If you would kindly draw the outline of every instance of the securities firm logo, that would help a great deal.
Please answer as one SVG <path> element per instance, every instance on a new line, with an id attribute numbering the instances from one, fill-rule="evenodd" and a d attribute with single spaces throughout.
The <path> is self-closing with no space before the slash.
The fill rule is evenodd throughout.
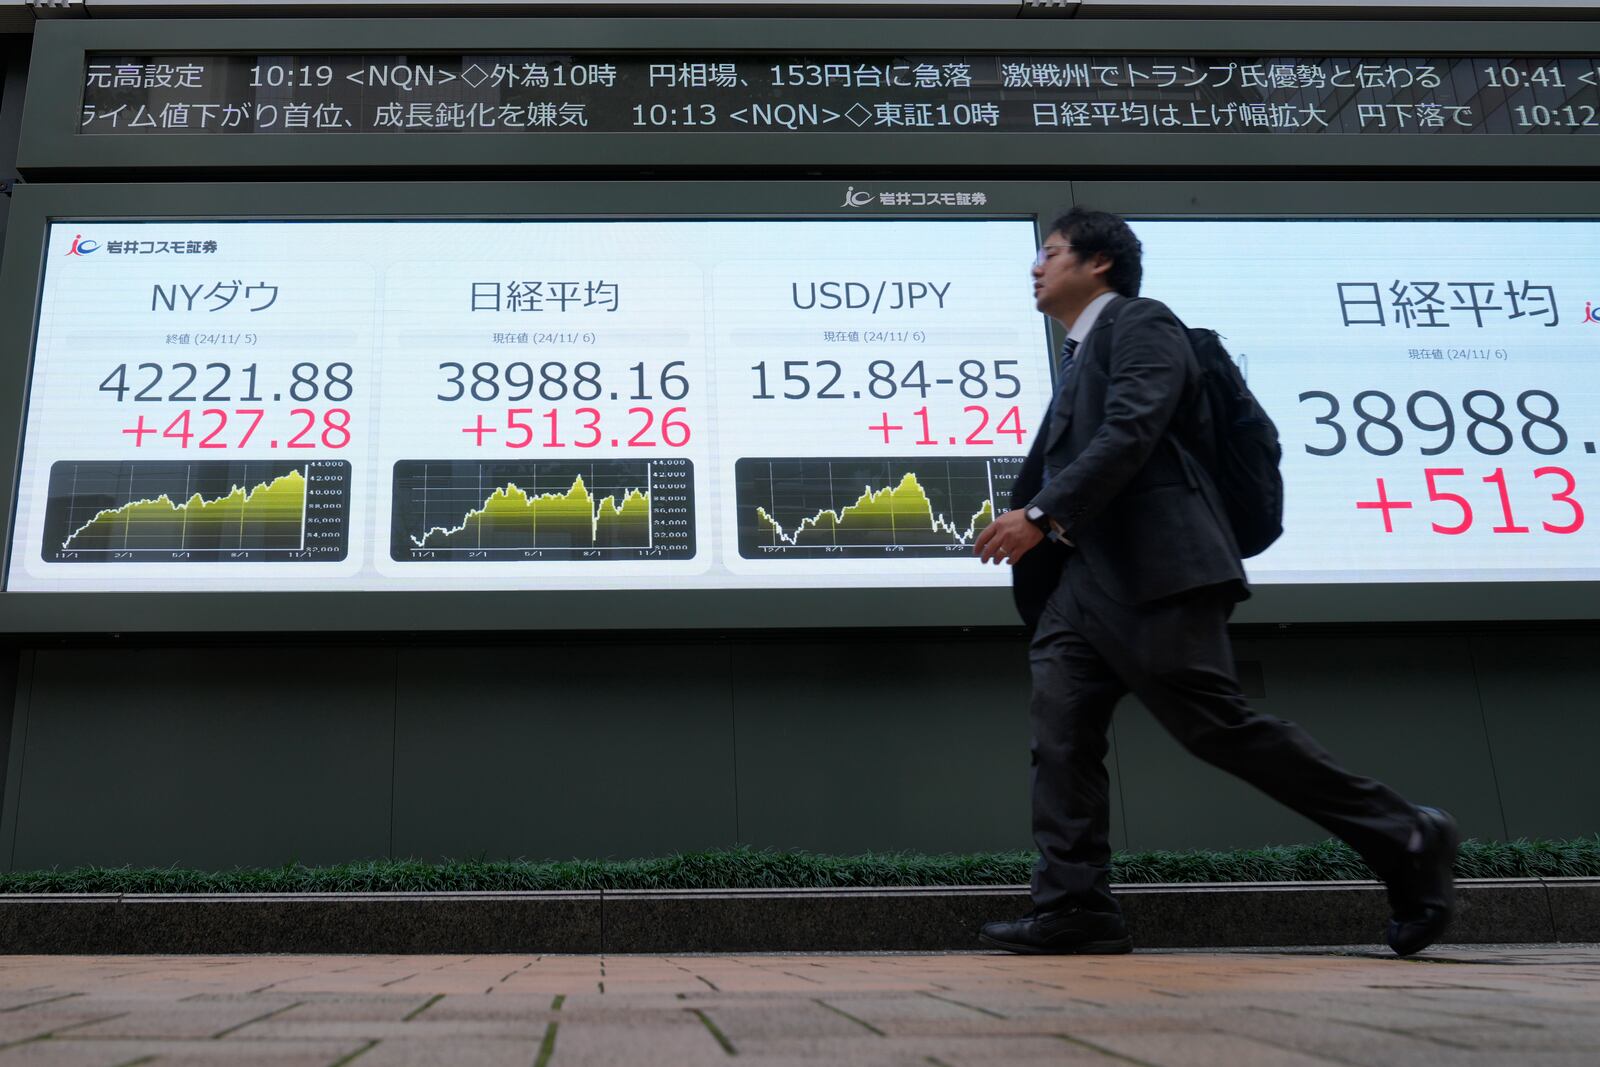
<path id="1" fill-rule="evenodd" d="M 903 190 L 874 192 L 856 189 L 853 185 L 847 188 L 841 207 L 857 209 L 875 205 L 889 207 L 928 207 L 933 206 L 956 207 L 986 206 L 988 202 L 987 194 L 981 191 L 965 192 L 920 190 Z"/>
<path id="2" fill-rule="evenodd" d="M 1600 324 L 1600 312 L 1597 312 L 1592 301 L 1585 303 L 1584 323 Z"/>
<path id="3" fill-rule="evenodd" d="M 84 238 L 83 234 L 76 234 L 65 256 L 81 257 L 102 252 L 108 255 L 209 255 L 218 252 L 218 243 L 214 240 L 151 239 L 146 241 L 136 239 L 99 241 Z"/>

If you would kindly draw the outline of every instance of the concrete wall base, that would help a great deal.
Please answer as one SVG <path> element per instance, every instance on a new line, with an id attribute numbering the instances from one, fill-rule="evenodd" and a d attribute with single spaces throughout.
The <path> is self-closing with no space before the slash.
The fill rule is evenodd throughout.
<path id="1" fill-rule="evenodd" d="M 662 953 L 701 952 L 934 951 L 980 949 L 975 933 L 984 921 L 1020 915 L 1030 906 L 1024 887 L 932 887 L 880 889 L 253 895 L 0 895 L 0 952 L 13 954 L 358 953 Z M 1380 944 L 1387 908 L 1382 885 L 1370 882 L 1126 885 L 1117 889 L 1136 946 L 1146 948 Z M 1600 942 L 1600 879 L 1461 880 L 1457 918 L 1445 939 L 1452 943 Z"/>

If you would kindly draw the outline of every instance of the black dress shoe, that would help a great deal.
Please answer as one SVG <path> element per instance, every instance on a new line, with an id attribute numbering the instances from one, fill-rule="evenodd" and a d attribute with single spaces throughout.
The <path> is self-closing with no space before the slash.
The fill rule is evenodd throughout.
<path id="1" fill-rule="evenodd" d="M 980 932 L 979 941 L 988 946 L 1022 954 L 1119 954 L 1131 952 L 1132 946 L 1121 914 L 1071 908 L 1055 911 L 1035 912 L 1016 920 L 985 923 Z"/>
<path id="2" fill-rule="evenodd" d="M 1419 809 L 1421 848 L 1408 854 L 1406 867 L 1388 883 L 1389 897 L 1393 913 L 1386 929 L 1387 944 L 1400 956 L 1411 955 L 1431 945 L 1444 933 L 1453 916 L 1455 897 L 1453 866 L 1458 851 L 1459 837 L 1455 821 L 1448 813 L 1430 806 Z"/>

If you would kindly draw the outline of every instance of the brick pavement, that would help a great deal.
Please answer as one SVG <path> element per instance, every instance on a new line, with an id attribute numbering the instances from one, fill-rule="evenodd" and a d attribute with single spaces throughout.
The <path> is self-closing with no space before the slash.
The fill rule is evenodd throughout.
<path id="1" fill-rule="evenodd" d="M 1373 950 L 1159 951 L 1119 957 L 1031 958 L 989 954 L 772 956 L 414 956 L 0 957 L 0 1066 L 125 1067 L 147 1064 L 254 1064 L 314 1067 L 668 1065 L 1089 1065 L 1453 1065 L 1581 1065 L 1600 1064 L 1600 946 L 1449 947 L 1406 962 Z"/>

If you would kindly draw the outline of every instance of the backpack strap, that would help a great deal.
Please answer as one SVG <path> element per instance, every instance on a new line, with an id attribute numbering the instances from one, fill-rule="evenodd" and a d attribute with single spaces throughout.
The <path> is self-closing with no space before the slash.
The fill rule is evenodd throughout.
<path id="1" fill-rule="evenodd" d="M 1181 423 L 1184 412 L 1180 401 L 1180 407 L 1173 415 L 1162 438 L 1170 443 L 1179 467 L 1184 473 L 1187 483 L 1191 489 L 1200 489 L 1199 477 L 1205 477 L 1203 465 L 1183 441 Z M 1107 340 L 1114 346 L 1117 320 L 1114 314 L 1133 301 L 1147 298 L 1131 297 L 1117 301 L 1107 311 L 1112 312 L 1114 317 L 1107 323 L 1107 328 L 1111 333 Z M 1188 339 L 1188 327 L 1172 312 L 1173 319 L 1177 322 L 1185 344 L 1189 345 L 1196 370 L 1203 375 L 1203 368 L 1199 367 L 1198 358 L 1193 351 Z M 1193 397 L 1202 396 L 1199 379 L 1192 379 L 1185 382 L 1185 393 Z"/>

